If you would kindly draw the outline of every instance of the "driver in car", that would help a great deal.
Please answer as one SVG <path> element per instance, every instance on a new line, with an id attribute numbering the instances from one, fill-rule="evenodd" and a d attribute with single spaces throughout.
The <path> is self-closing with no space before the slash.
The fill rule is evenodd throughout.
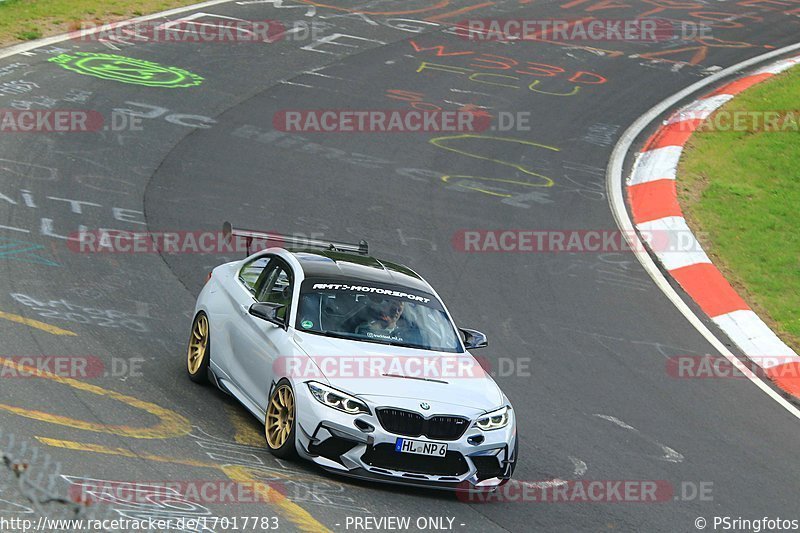
<path id="1" fill-rule="evenodd" d="M 355 332 L 360 335 L 384 337 L 396 337 L 399 329 L 398 324 L 404 310 L 405 303 L 398 300 L 384 300 L 378 308 L 377 317 L 357 327 Z"/>

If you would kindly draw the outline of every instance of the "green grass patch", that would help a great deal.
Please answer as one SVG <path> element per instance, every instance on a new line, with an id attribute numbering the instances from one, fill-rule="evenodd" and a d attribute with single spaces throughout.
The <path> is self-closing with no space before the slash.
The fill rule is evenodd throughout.
<path id="1" fill-rule="evenodd" d="M 200 0 L 6 0 L 0 2 L 0 46 L 12 45 L 24 41 L 80 29 L 82 24 L 104 24 L 196 3 Z"/>
<path id="2" fill-rule="evenodd" d="M 701 131 L 692 136 L 680 163 L 678 184 L 679 198 L 688 222 L 716 264 L 750 305 L 795 351 L 800 351 L 800 131 L 737 132 L 731 131 Z M 800 68 L 795 69 L 744 92 L 717 112 L 769 111 L 792 112 L 800 118 Z"/>
<path id="3" fill-rule="evenodd" d="M 31 29 L 22 31 L 17 34 L 17 38 L 21 40 L 33 40 L 43 37 L 41 32 L 38 28 Z"/>

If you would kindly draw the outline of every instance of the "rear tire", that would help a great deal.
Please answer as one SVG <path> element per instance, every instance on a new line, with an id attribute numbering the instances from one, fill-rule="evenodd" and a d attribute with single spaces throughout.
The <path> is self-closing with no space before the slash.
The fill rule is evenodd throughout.
<path id="1" fill-rule="evenodd" d="M 193 321 L 188 345 L 187 358 L 187 372 L 189 377 L 193 382 L 203 384 L 208 383 L 208 370 L 210 359 L 210 328 L 208 319 L 206 313 L 200 312 Z"/>
<path id="2" fill-rule="evenodd" d="M 287 379 L 283 378 L 275 386 L 269 398 L 266 414 L 265 427 L 265 436 L 269 451 L 277 457 L 285 459 L 292 459 L 298 456 L 295 443 L 296 425 L 296 399 L 291 384 Z"/>

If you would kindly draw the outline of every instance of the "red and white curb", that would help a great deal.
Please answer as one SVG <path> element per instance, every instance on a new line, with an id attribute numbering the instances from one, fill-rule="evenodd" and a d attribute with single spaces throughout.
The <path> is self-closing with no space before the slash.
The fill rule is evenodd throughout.
<path id="1" fill-rule="evenodd" d="M 800 56 L 779 61 L 725 85 L 676 111 L 647 141 L 643 149 L 637 156 L 630 176 L 627 181 L 628 198 L 635 227 L 643 234 L 663 234 L 680 236 L 681 246 L 675 249 L 652 249 L 653 253 L 669 273 L 698 305 L 731 340 L 782 389 L 800 399 L 800 357 L 774 334 L 736 292 L 713 264 L 689 230 L 678 202 L 675 182 L 678 163 L 684 146 L 693 132 L 708 116 L 739 93 L 800 63 Z"/>

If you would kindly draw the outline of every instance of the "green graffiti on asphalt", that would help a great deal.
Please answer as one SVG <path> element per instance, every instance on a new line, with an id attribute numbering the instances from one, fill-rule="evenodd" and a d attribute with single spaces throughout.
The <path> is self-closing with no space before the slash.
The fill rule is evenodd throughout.
<path id="1" fill-rule="evenodd" d="M 179 68 L 164 66 L 153 62 L 111 54 L 99 53 L 77 52 L 73 54 L 62 54 L 48 60 L 69 70 L 83 75 L 87 75 L 107 80 L 150 87 L 173 88 L 190 87 L 200 85 L 203 81 L 202 77 Z"/>

